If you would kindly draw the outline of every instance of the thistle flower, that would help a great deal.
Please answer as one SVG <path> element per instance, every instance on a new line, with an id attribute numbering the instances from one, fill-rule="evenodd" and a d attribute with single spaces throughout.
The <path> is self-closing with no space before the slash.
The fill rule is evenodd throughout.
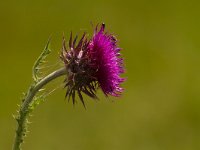
<path id="1" fill-rule="evenodd" d="M 120 84 L 125 80 L 119 76 L 124 72 L 123 64 L 123 60 L 120 54 L 120 48 L 118 48 L 116 38 L 111 34 L 105 32 L 105 26 L 106 25 L 102 24 L 99 30 L 98 26 L 97 26 L 91 39 L 87 39 L 85 32 L 77 43 L 77 35 L 73 40 L 72 33 L 71 33 L 68 47 L 66 47 L 65 38 L 63 38 L 63 44 L 62 51 L 60 56 L 65 66 L 41 78 L 39 75 L 40 69 L 42 64 L 50 52 L 49 45 L 49 41 L 40 55 L 36 61 L 33 67 L 33 82 L 28 89 L 27 93 L 24 96 L 18 112 L 18 114 L 15 118 L 17 122 L 17 126 L 13 148 L 13 150 L 20 150 L 25 137 L 27 131 L 28 119 L 32 111 L 38 106 L 45 96 L 43 95 L 36 95 L 44 86 L 53 80 L 61 76 L 66 75 L 65 84 L 66 89 L 67 87 L 66 96 L 68 99 L 72 98 L 73 104 L 75 104 L 75 95 L 78 94 L 78 96 L 85 108 L 85 106 L 82 94 L 83 93 L 94 99 L 97 99 L 96 92 L 98 88 L 101 88 L 103 92 L 106 96 L 110 95 L 115 96 L 121 95 L 123 88 L 120 87 Z"/>
<path id="2" fill-rule="evenodd" d="M 105 24 L 102 24 L 100 28 L 96 27 L 93 36 L 90 40 L 87 39 L 84 33 L 79 42 L 76 45 L 77 35 L 72 42 L 72 34 L 71 32 L 69 43 L 69 48 L 67 49 L 65 44 L 65 40 L 63 37 L 63 46 L 61 54 L 61 58 L 65 65 L 67 70 L 67 77 L 65 81 L 66 83 L 65 87 L 67 87 L 66 97 L 68 97 L 68 101 L 72 96 L 73 105 L 75 102 L 75 96 L 77 92 L 80 99 L 84 106 L 85 106 L 82 94 L 83 93 L 94 99 L 97 99 L 96 92 L 99 87 L 100 87 L 106 96 L 110 95 L 114 96 L 118 96 L 122 93 L 123 89 L 119 85 L 125 80 L 119 76 L 124 72 L 123 65 L 123 60 L 119 52 L 121 49 L 117 47 L 117 41 L 115 37 L 111 34 L 105 32 Z"/>

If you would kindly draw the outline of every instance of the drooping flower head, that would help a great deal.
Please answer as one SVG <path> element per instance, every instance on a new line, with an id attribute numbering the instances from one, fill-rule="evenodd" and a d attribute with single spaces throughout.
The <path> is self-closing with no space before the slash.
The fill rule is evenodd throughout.
<path id="1" fill-rule="evenodd" d="M 105 26 L 103 23 L 99 30 L 97 26 L 94 32 L 93 36 L 89 41 L 86 37 L 85 32 L 79 42 L 76 45 L 77 35 L 72 42 L 72 33 L 70 36 L 69 44 L 69 48 L 66 48 L 65 43 L 65 39 L 63 39 L 63 46 L 61 56 L 62 61 L 64 62 L 67 70 L 66 86 L 67 88 L 66 97 L 72 97 L 73 104 L 75 102 L 75 98 L 76 92 L 80 99 L 84 106 L 85 106 L 82 95 L 84 93 L 89 96 L 95 99 L 97 98 L 96 93 L 97 89 L 101 88 L 105 95 L 119 96 L 123 90 L 119 85 L 125 80 L 119 76 L 124 72 L 123 63 L 123 59 L 121 58 L 120 49 L 117 45 L 117 39 L 111 34 L 105 32 Z"/>

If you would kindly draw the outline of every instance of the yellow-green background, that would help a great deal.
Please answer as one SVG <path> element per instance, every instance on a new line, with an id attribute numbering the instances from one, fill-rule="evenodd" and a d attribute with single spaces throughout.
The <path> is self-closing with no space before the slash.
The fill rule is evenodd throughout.
<path id="1" fill-rule="evenodd" d="M 165 1 L 157 0 L 143 0 L 139 1 L 125 0 L 92 1 L 88 0 L 79 1 L 71 0 L 1 0 L 0 5 L 0 64 L 1 68 L 0 81 L 0 150 L 11 150 L 16 123 L 12 117 L 16 112 L 22 93 L 26 91 L 31 81 L 31 68 L 35 60 L 43 48 L 49 36 L 52 35 L 52 41 L 51 48 L 54 50 L 49 59 L 49 64 L 56 64 L 59 60 L 58 54 L 61 47 L 61 40 L 63 31 L 68 36 L 70 31 L 81 34 L 84 30 L 92 34 L 92 30 L 91 21 L 93 24 L 105 22 L 108 30 L 113 33 L 118 37 L 120 45 L 123 49 L 122 53 L 125 59 L 126 72 L 127 82 L 123 85 L 126 89 L 121 98 L 112 98 L 106 99 L 99 90 L 98 94 L 100 101 L 96 102 L 86 97 L 87 111 L 79 104 L 73 108 L 71 103 L 64 101 L 65 90 L 61 88 L 56 90 L 52 95 L 47 97 L 46 101 L 39 106 L 35 111 L 31 120 L 32 124 L 29 127 L 29 133 L 23 146 L 24 150 L 200 150 L 200 57 L 200 5 L 198 1 L 188 0 L 169 0 Z M 63 78 L 54 82 L 48 89 L 51 90 L 62 84 Z"/>

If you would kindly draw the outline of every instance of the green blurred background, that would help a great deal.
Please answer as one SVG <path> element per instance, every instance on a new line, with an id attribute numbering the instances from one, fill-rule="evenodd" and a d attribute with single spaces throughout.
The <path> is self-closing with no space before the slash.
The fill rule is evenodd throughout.
<path id="1" fill-rule="evenodd" d="M 101 100 L 96 102 L 86 97 L 87 110 L 84 110 L 80 102 L 74 107 L 69 103 L 64 100 L 65 90 L 61 87 L 48 97 L 35 111 L 31 120 L 32 124 L 29 127 L 30 132 L 23 146 L 25 150 L 135 150 L 200 150 L 200 43 L 200 5 L 198 1 L 188 0 L 176 1 L 172 0 L 164 1 L 154 0 L 150 1 L 146 0 L 137 1 L 125 0 L 121 1 L 117 0 L 99 1 L 83 0 L 85 1 L 49 0 L 20 0 L 16 1 L 12 0 L 2 1 L 0 5 L 0 42 L 1 52 L 0 56 L 1 72 L 0 77 L 1 81 L 0 92 L 0 150 L 11 150 L 16 123 L 12 117 L 16 112 L 22 93 L 26 91 L 31 82 L 31 67 L 43 48 L 49 36 L 52 35 L 52 39 L 51 48 L 54 50 L 48 60 L 50 65 L 59 63 L 59 52 L 61 47 L 63 31 L 68 37 L 70 31 L 80 34 L 85 31 L 91 34 L 93 30 L 91 24 L 105 22 L 109 31 L 116 34 L 119 40 L 119 44 L 123 49 L 122 53 L 125 58 L 127 82 L 123 85 L 126 89 L 122 97 L 118 99 L 111 97 L 107 100 L 99 90 L 98 95 Z M 63 79 L 59 79 L 52 83 L 48 88 L 50 91 L 62 83 Z M 60 65 L 53 65 L 54 68 Z"/>

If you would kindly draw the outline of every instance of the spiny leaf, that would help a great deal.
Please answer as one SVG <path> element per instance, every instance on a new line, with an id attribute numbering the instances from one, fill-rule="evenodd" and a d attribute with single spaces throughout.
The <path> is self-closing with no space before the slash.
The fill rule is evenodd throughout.
<path id="1" fill-rule="evenodd" d="M 32 112 L 40 103 L 44 101 L 45 97 L 44 95 L 40 95 L 42 96 L 38 96 L 34 98 L 33 102 L 29 105 L 29 110 L 28 108 L 29 112 Z"/>
<path id="2" fill-rule="evenodd" d="M 38 58 L 34 64 L 33 68 L 33 72 L 32 75 L 33 73 L 33 78 L 35 82 L 38 82 L 40 79 L 38 75 L 39 73 L 41 64 L 44 63 L 46 58 L 48 54 L 50 54 L 51 51 L 49 47 L 50 42 L 51 38 L 49 38 L 45 47 L 43 51 Z"/>

